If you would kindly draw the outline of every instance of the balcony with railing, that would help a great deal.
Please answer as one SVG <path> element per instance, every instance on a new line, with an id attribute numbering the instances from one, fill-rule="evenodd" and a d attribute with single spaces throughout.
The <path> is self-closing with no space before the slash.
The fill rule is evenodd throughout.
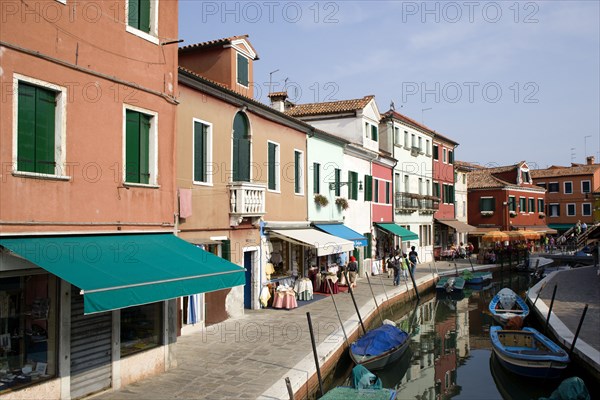
<path id="1" fill-rule="evenodd" d="M 266 188 L 264 184 L 260 184 L 247 182 L 234 182 L 228 185 L 230 192 L 230 226 L 238 226 L 245 218 L 251 218 L 254 225 L 266 212 Z"/>
<path id="2" fill-rule="evenodd" d="M 438 197 L 405 192 L 397 192 L 395 198 L 395 212 L 399 214 L 405 214 L 412 213 L 417 211 L 422 214 L 432 214 L 439 209 L 439 203 L 440 199 Z"/>

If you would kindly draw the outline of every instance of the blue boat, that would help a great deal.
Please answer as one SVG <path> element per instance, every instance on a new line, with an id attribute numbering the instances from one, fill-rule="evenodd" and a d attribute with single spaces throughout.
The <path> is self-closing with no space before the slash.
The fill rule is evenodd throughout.
<path id="1" fill-rule="evenodd" d="M 509 288 L 503 288 L 493 297 L 489 304 L 489 311 L 492 316 L 500 325 L 505 326 L 508 321 L 516 317 L 523 319 L 529 315 L 529 308 L 525 301 L 513 291 Z"/>
<path id="2" fill-rule="evenodd" d="M 493 276 L 492 272 L 473 272 L 465 270 L 462 275 L 462 277 L 467 285 L 480 285 L 488 281 L 492 280 Z"/>
<path id="3" fill-rule="evenodd" d="M 400 358 L 409 347 L 410 337 L 408 333 L 398 327 L 393 322 L 389 324 L 385 323 L 379 327 L 368 332 L 350 345 L 350 355 L 352 359 L 357 365 L 361 365 L 372 371 L 381 369 L 390 363 Z"/>
<path id="4" fill-rule="evenodd" d="M 558 378 L 570 361 L 568 354 L 558 345 L 536 330 L 528 327 L 521 330 L 505 330 L 497 326 L 492 326 L 489 331 L 494 353 L 500 364 L 510 371 L 521 376 L 550 379 Z"/>

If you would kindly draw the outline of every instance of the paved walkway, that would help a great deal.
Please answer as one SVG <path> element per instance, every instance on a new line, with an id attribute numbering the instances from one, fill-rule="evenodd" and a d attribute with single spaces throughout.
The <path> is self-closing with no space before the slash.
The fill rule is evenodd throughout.
<path id="1" fill-rule="evenodd" d="M 547 317 L 555 284 L 557 289 L 550 320 L 550 327 L 556 337 L 568 349 L 570 348 L 585 306 L 588 303 L 588 309 L 576 345 L 576 353 L 590 364 L 595 371 L 595 376 L 600 377 L 600 336 L 597 332 L 600 328 L 600 277 L 595 266 L 577 268 L 553 273 L 533 287 L 529 293 L 530 302 L 534 301 L 541 289 L 541 293 L 535 305 L 535 311 L 544 322 Z"/>

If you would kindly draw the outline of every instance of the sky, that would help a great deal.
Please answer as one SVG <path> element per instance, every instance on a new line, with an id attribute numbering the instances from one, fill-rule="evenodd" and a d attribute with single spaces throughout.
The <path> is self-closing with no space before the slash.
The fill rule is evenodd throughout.
<path id="1" fill-rule="evenodd" d="M 374 94 L 380 113 L 387 111 L 393 101 L 395 109 L 458 143 L 455 159 L 492 166 L 513 164 L 525 160 L 533 168 L 584 163 L 586 156 L 594 156 L 600 161 L 600 2 L 596 1 L 335 1 L 215 1 L 179 0 L 179 38 L 187 45 L 246 33 L 260 58 L 254 64 L 255 99 L 267 104 L 270 83 L 273 91 L 287 90 L 292 102 L 305 103 L 352 99 Z"/>

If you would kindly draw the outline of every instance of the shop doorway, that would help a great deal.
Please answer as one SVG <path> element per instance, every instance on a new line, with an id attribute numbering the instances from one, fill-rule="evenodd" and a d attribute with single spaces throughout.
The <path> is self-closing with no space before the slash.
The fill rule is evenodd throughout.
<path id="1" fill-rule="evenodd" d="M 70 385 L 71 398 L 76 399 L 111 387 L 112 379 L 112 312 L 102 312 L 84 316 L 84 307 L 83 298 L 78 288 L 71 286 L 71 357 L 70 370 L 71 374 Z"/>
<path id="2" fill-rule="evenodd" d="M 244 261 L 243 265 L 246 270 L 245 273 L 244 299 L 244 309 L 250 309 L 252 304 L 252 257 L 255 252 L 244 252 Z"/>

